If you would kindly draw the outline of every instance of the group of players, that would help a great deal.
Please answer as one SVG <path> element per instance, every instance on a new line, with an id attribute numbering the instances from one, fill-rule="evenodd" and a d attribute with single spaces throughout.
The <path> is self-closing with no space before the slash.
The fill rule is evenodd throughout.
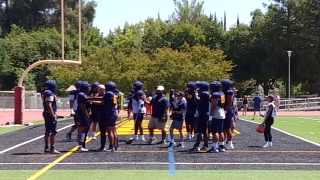
<path id="1" fill-rule="evenodd" d="M 150 139 L 146 143 L 155 144 L 156 140 L 153 134 L 154 129 L 158 129 L 162 130 L 162 140 L 157 144 L 166 144 L 165 122 L 167 124 L 168 109 L 171 107 L 170 113 L 173 120 L 170 130 L 172 135 L 173 129 L 178 129 L 182 136 L 183 119 L 186 123 L 186 128 L 188 133 L 186 138 L 191 139 L 193 131 L 196 138 L 195 146 L 189 150 L 194 151 L 206 150 L 209 152 L 223 152 L 227 149 L 234 149 L 232 142 L 232 133 L 237 115 L 236 99 L 234 95 L 236 91 L 232 86 L 232 81 L 225 79 L 220 82 L 216 81 L 209 83 L 204 81 L 188 82 L 186 93 L 179 92 L 171 105 L 169 101 L 164 94 L 164 87 L 159 85 L 151 100 L 147 98 L 142 90 L 143 84 L 139 81 L 134 82 L 131 93 L 132 106 L 135 122 L 135 133 L 131 140 L 145 141 L 142 124 L 143 118 L 146 112 L 145 104 L 150 104 L 153 108 L 148 127 L 150 134 Z M 91 85 L 85 81 L 77 81 L 75 84 L 76 90 L 70 92 L 70 103 L 71 113 L 74 117 L 75 123 L 66 137 L 71 142 L 71 134 L 78 128 L 78 140 L 79 146 L 78 151 L 89 151 L 85 146 L 85 141 L 92 123 L 92 135 L 95 140 L 96 127 L 98 122 L 101 135 L 101 146 L 99 150 L 103 150 L 109 152 L 113 152 L 119 150 L 119 142 L 115 127 L 118 116 L 117 108 L 119 100 L 119 93 L 114 82 L 109 81 L 103 85 L 96 82 Z M 56 83 L 53 79 L 45 82 L 45 89 L 42 96 L 44 108 L 43 116 L 45 120 L 45 153 L 61 153 L 54 148 L 54 141 L 56 133 L 57 116 L 56 114 L 57 110 L 55 93 Z M 212 138 L 213 144 L 211 149 L 208 145 L 209 134 L 212 134 Z M 105 149 L 106 137 L 107 133 L 110 145 L 108 149 Z M 175 143 L 172 137 L 168 147 L 172 147 Z M 180 142 L 177 147 L 184 147 L 180 137 Z M 202 138 L 204 141 L 203 147 L 199 149 Z M 140 131 L 140 137 L 136 134 Z M 51 145 L 49 149 L 49 139 Z"/>

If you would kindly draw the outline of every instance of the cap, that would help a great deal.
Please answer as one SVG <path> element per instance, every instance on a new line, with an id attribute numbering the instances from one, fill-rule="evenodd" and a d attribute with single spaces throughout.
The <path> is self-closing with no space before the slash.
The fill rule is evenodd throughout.
<path id="1" fill-rule="evenodd" d="M 157 90 L 162 91 L 164 90 L 164 86 L 159 86 L 158 85 Z"/>
<path id="2" fill-rule="evenodd" d="M 105 89 L 105 85 L 101 84 L 100 85 L 99 83 L 98 88 Z"/>
<path id="3" fill-rule="evenodd" d="M 184 96 L 184 93 L 182 92 L 178 92 L 177 95 L 180 96 Z"/>

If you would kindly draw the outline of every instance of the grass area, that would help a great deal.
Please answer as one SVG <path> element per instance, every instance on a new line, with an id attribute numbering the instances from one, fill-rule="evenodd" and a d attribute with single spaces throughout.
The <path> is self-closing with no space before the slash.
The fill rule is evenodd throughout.
<path id="1" fill-rule="evenodd" d="M 279 116 L 275 118 L 275 122 L 272 126 L 282 130 L 295 135 L 309 140 L 318 143 L 320 143 L 320 135 L 319 131 L 320 127 L 320 117 L 296 117 L 292 116 L 288 117 L 283 116 Z M 241 119 L 251 120 L 252 116 L 243 117 L 242 115 Z M 262 120 L 258 120 L 257 116 L 255 122 L 262 122 Z"/>
<path id="2" fill-rule="evenodd" d="M 28 127 L 30 126 L 26 126 L 22 125 L 20 126 L 0 126 L 0 135 L 4 134 L 18 130 Z M 40 120 L 32 122 L 34 126 L 35 125 L 40 125 L 44 124 L 44 120 Z M 63 119 L 58 119 L 58 122 L 61 121 L 67 120 L 71 118 L 61 118 Z"/>
<path id="3" fill-rule="evenodd" d="M 1 135 L 15 131 L 28 127 L 29 126 L 0 126 L 0 135 Z M 39 121 L 35 121 L 34 120 L 33 125 L 40 125 L 44 124 L 44 120 L 37 120 Z M 61 121 L 69 120 L 71 118 L 61 118 L 63 119 L 58 119 L 58 122 Z M 120 116 L 120 118 L 121 120 L 125 118 L 125 116 Z"/>
<path id="4" fill-rule="evenodd" d="M 235 179 L 258 180 L 293 180 L 291 179 L 300 180 L 318 180 L 320 176 L 320 171 L 286 170 L 272 170 L 274 171 L 266 170 L 178 170 L 174 176 L 169 176 L 168 170 L 49 170 L 38 178 L 36 179 L 43 180 L 50 180 L 54 179 L 65 180 L 73 180 L 85 178 L 86 179 L 97 180 L 102 179 L 125 180 L 139 180 L 143 179 L 146 180 L 150 179 L 155 180 L 164 180 L 168 179 L 177 180 L 185 180 L 186 178 L 189 180 L 208 179 L 217 178 L 222 180 L 225 179 L 230 180 Z M 2 170 L 0 179 L 4 179 L 17 180 L 26 179 L 33 175 L 37 171 L 21 170 Z"/>

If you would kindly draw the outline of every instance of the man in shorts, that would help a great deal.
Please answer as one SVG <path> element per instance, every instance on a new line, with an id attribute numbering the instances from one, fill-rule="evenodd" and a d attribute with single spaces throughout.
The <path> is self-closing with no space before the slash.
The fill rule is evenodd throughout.
<path id="1" fill-rule="evenodd" d="M 164 87 L 162 86 L 158 86 L 156 91 L 156 95 L 154 96 L 150 102 L 145 99 L 144 100 L 146 104 L 150 104 L 152 107 L 152 113 L 149 122 L 148 127 L 150 135 L 150 139 L 146 142 L 149 144 L 166 144 L 165 137 L 166 139 L 166 133 L 165 126 L 167 121 L 168 109 L 170 107 L 170 103 L 167 97 L 165 96 L 164 91 Z M 157 140 L 154 135 L 154 129 L 158 129 L 162 131 L 162 139 L 160 142 L 156 143 L 158 141 Z"/>

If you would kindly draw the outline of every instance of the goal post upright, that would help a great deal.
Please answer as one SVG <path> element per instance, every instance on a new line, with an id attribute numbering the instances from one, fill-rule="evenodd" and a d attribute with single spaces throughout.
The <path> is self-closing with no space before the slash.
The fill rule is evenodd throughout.
<path id="1" fill-rule="evenodd" d="M 60 18 L 61 24 L 61 60 L 41 60 L 36 62 L 32 64 L 26 69 L 24 71 L 20 77 L 19 80 L 18 85 L 14 87 L 14 124 L 23 124 L 24 111 L 25 107 L 25 101 L 24 92 L 25 88 L 23 86 L 23 82 L 28 73 L 34 68 L 40 65 L 49 64 L 71 64 L 80 65 L 81 63 L 81 57 L 82 53 L 81 42 L 82 38 L 81 37 L 81 27 L 82 23 L 81 18 L 82 13 L 81 8 L 81 4 L 82 0 L 78 0 L 78 29 L 79 27 L 78 34 L 79 37 L 78 42 L 79 45 L 78 50 L 78 60 L 65 60 L 65 56 L 64 45 L 65 45 L 64 36 L 65 31 L 64 30 L 64 0 L 60 0 L 61 8 L 60 6 L 61 14 L 61 20 Z"/>

